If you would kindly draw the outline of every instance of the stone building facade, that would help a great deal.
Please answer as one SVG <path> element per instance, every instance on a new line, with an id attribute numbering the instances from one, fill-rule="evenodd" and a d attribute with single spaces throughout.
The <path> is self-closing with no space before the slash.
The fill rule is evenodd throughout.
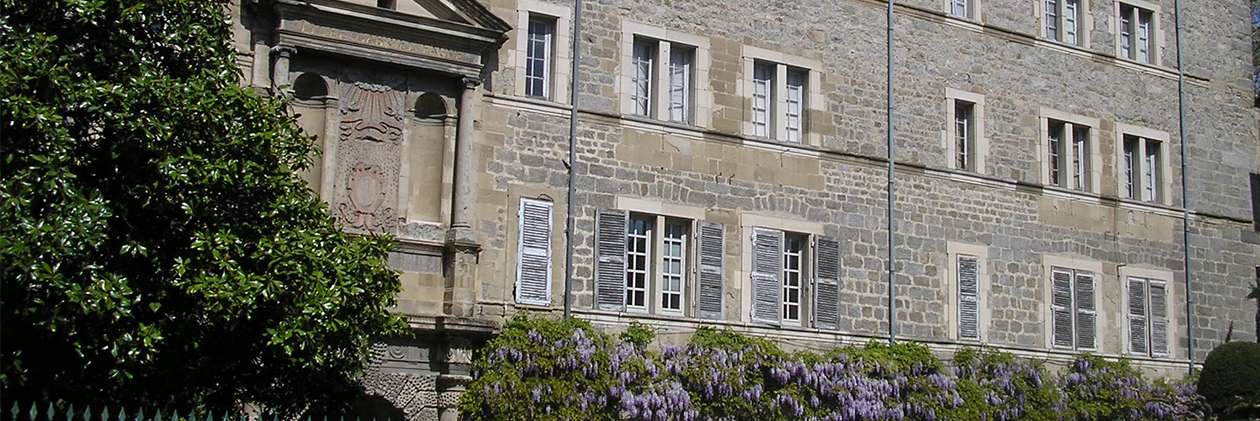
<path id="1" fill-rule="evenodd" d="M 889 292 L 888 100 L 887 3 L 875 1 L 619 0 L 538 0 L 243 0 L 232 9 L 243 83 L 290 97 L 299 122 L 324 148 L 306 179 L 349 232 L 394 234 L 401 242 L 390 258 L 404 285 L 396 309 L 409 317 L 416 339 L 383 341 L 367 388 L 413 419 L 453 419 L 473 351 L 516 312 L 560 313 L 567 303 L 575 316 L 614 329 L 636 319 L 658 327 L 661 341 L 682 341 L 698 326 L 716 326 L 780 341 L 784 347 L 819 350 L 876 339 L 920 340 L 945 353 L 962 346 L 991 346 L 1058 363 L 1081 351 L 1126 358 L 1155 373 L 1179 374 L 1222 341 L 1231 325 L 1234 340 L 1254 340 L 1253 304 L 1244 299 L 1260 265 L 1260 229 L 1255 210 L 1260 180 L 1260 117 L 1251 92 L 1248 1 L 1182 2 L 1167 0 L 897 0 L 893 52 L 895 287 Z M 569 160 L 572 99 L 577 98 L 575 160 Z M 565 228 L 571 200 L 572 242 Z"/>

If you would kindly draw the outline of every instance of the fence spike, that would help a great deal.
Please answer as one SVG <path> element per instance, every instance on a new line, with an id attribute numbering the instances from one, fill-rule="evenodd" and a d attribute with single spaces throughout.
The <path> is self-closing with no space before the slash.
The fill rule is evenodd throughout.
<path id="1" fill-rule="evenodd" d="M 213 413 L 212 410 L 211 411 L 207 411 L 206 418 L 207 421 L 214 421 Z"/>
<path id="2" fill-rule="evenodd" d="M 83 414 L 83 421 L 92 421 L 91 414 L 91 406 L 89 405 L 84 409 Z"/>
<path id="3" fill-rule="evenodd" d="M 145 419 L 143 413 L 143 406 L 141 406 L 135 415 L 134 418 L 135 421 L 144 421 Z"/>
<path id="4" fill-rule="evenodd" d="M 125 410 L 125 406 L 120 406 L 117 415 L 117 421 L 127 421 L 126 419 Z"/>
<path id="5" fill-rule="evenodd" d="M 174 409 L 171 414 L 170 419 L 170 421 L 179 421 L 178 409 Z"/>
<path id="6" fill-rule="evenodd" d="M 75 404 L 71 403 L 68 408 L 66 416 L 66 421 L 74 421 L 74 417 L 75 413 L 74 405 Z"/>
<path id="7" fill-rule="evenodd" d="M 161 412 L 160 408 L 157 408 L 153 416 L 153 421 L 162 421 L 161 418 Z"/>
<path id="8" fill-rule="evenodd" d="M 52 403 L 51 404 L 51 400 L 47 405 L 45 412 L 45 418 L 49 421 L 53 421 L 54 417 L 54 411 Z"/>

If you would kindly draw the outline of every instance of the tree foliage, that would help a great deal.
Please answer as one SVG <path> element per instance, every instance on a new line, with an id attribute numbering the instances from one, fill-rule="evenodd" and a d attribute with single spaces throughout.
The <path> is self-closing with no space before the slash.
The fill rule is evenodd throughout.
<path id="1" fill-rule="evenodd" d="M 354 388 L 354 378 L 364 365 L 370 336 L 400 332 L 402 320 L 386 311 L 399 290 L 398 278 L 385 264 L 390 237 L 351 237 L 341 231 L 295 172 L 306 167 L 316 150 L 312 139 L 302 134 L 280 99 L 264 98 L 239 84 L 226 0 L 0 0 L 0 175 L 0 316 L 3 351 L 0 375 L 5 397 L 225 408 L 250 402 L 284 414 L 329 404 Z"/>

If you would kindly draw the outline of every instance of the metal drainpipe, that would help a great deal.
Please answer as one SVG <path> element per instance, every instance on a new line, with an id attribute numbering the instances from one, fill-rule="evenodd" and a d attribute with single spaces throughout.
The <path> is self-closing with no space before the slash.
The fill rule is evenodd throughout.
<path id="1" fill-rule="evenodd" d="M 576 0 L 574 31 L 572 46 L 571 79 L 570 95 L 571 99 L 568 158 L 567 164 L 569 173 L 566 202 L 567 211 L 566 220 L 566 246 L 564 288 L 564 317 L 567 321 L 571 316 L 571 291 L 573 279 L 573 242 L 575 226 L 574 222 L 576 186 L 576 145 L 578 110 L 579 67 L 582 13 L 583 0 Z"/>
<path id="2" fill-rule="evenodd" d="M 1186 327 L 1188 342 L 1188 370 L 1191 375 L 1195 370 L 1195 345 L 1193 309 L 1194 304 L 1191 272 L 1190 215 L 1188 196 L 1187 157 L 1188 150 L 1185 123 L 1185 105 L 1184 86 L 1185 74 L 1183 65 L 1182 34 L 1182 17 L 1180 0 L 1174 0 L 1178 79 L 1178 109 L 1179 135 L 1181 159 L 1181 192 L 1183 203 L 1183 256 L 1186 287 L 1186 312 L 1187 320 Z"/>
<path id="3" fill-rule="evenodd" d="M 895 190 L 894 117 L 893 77 L 894 61 L 893 53 L 894 19 L 894 0 L 888 0 L 887 17 L 887 84 L 888 88 L 887 113 L 888 189 L 887 227 L 888 231 L 888 307 L 889 329 L 889 343 L 896 343 L 896 308 L 895 275 L 896 271 L 895 254 L 896 239 L 895 232 Z"/>

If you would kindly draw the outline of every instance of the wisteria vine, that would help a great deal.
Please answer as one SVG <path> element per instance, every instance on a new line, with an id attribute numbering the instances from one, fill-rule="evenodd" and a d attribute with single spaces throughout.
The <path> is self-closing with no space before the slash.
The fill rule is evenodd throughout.
<path id="1" fill-rule="evenodd" d="M 1111 362 L 1092 356 L 1081 356 L 1059 375 L 1050 375 L 1040 363 L 997 351 L 965 349 L 956 354 L 950 371 L 922 345 L 910 343 L 843 348 L 825 354 L 784 352 L 770 342 L 723 331 L 700 329 L 686 347 L 666 346 L 657 351 L 647 349 L 643 331 L 634 332 L 631 340 L 617 340 L 581 321 L 561 321 L 517 316 L 480 352 L 474 364 L 473 378 L 460 402 L 461 418 L 472 420 L 509 420 L 513 419 L 686 421 L 705 420 L 830 420 L 834 421 L 901 420 L 1159 420 L 1202 419 L 1206 412 L 1192 382 L 1175 385 L 1148 380 L 1125 362 Z"/>

